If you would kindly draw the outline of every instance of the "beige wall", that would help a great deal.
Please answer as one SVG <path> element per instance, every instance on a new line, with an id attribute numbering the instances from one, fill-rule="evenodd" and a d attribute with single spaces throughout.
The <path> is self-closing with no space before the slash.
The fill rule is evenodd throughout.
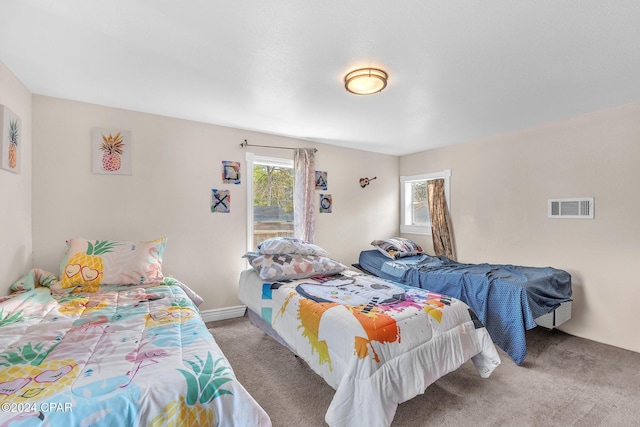
<path id="1" fill-rule="evenodd" d="M 451 169 L 451 213 L 459 261 L 509 263 L 537 266 L 552 266 L 570 271 L 573 279 L 574 301 L 572 319 L 561 328 L 568 333 L 639 352 L 637 302 L 640 298 L 640 279 L 635 267 L 640 259 L 640 201 L 637 197 L 636 185 L 640 182 L 640 103 L 590 114 L 531 129 L 402 157 L 400 161 L 400 175 L 410 175 Z M 547 219 L 547 198 L 595 197 L 595 219 Z M 433 247 L 425 236 L 406 235 L 429 247 Z"/>
<path id="2" fill-rule="evenodd" d="M 31 268 L 32 258 L 32 219 L 31 214 L 32 184 L 32 164 L 31 119 L 32 113 L 31 94 L 23 84 L 0 61 L 0 104 L 5 105 L 21 118 L 22 128 L 20 158 L 20 175 L 0 168 L 0 236 L 0 277 L 2 281 L 0 288 L 1 295 L 8 293 L 9 286 Z"/>
<path id="3" fill-rule="evenodd" d="M 162 236 L 169 237 L 162 270 L 189 285 L 205 299 L 203 310 L 239 305 L 236 297 L 238 277 L 247 264 L 241 257 L 246 250 L 247 214 L 245 150 L 238 145 L 246 138 L 252 144 L 298 147 L 317 146 L 316 169 L 328 172 L 328 193 L 333 195 L 333 213 L 317 215 L 316 243 L 327 249 L 332 257 L 346 264 L 356 263 L 359 251 L 379 235 L 392 235 L 398 232 L 398 157 L 383 155 L 212 125 L 41 96 L 33 96 L 34 167 L 33 194 L 34 265 L 52 271 L 58 271 L 66 239 L 74 236 L 96 239 L 147 240 Z M 125 129 L 133 132 L 133 176 L 100 175 L 91 173 L 91 127 Z M 230 214 L 210 213 L 210 192 L 212 188 L 230 190 L 232 201 Z M 242 185 L 221 184 L 222 160 L 242 161 Z M 292 158 L 292 150 L 250 148 L 257 155 Z M 375 175 L 379 178 L 364 190 L 359 187 L 358 178 Z"/>
<path id="4" fill-rule="evenodd" d="M 452 216 L 459 259 L 464 262 L 513 263 L 536 266 L 550 265 L 570 271 L 574 279 L 574 317 L 561 328 L 568 333 L 640 352 L 636 330 L 635 303 L 640 297 L 640 282 L 632 268 L 640 257 L 640 226 L 635 214 L 640 208 L 633 186 L 640 181 L 640 120 L 640 104 L 633 104 L 526 130 L 399 158 L 318 144 L 317 169 L 329 171 L 329 192 L 334 197 L 334 213 L 318 215 L 316 242 L 345 264 L 357 261 L 357 254 L 375 238 L 398 234 L 398 176 L 452 170 Z M 165 256 L 165 271 L 186 282 L 206 299 L 202 309 L 222 308 L 239 304 L 235 296 L 238 274 L 246 265 L 240 258 L 246 246 L 246 184 L 245 151 L 238 146 L 244 138 L 257 145 L 312 146 L 304 141 L 40 96 L 33 96 L 0 62 L 0 101 L 23 118 L 22 174 L 0 171 L 0 234 L 0 272 L 4 288 L 33 266 L 57 271 L 67 237 L 144 240 L 166 235 L 170 239 Z M 134 172 L 132 176 L 111 176 L 91 174 L 90 129 L 95 126 L 133 130 L 134 145 Z M 546 218 L 547 198 L 595 197 L 595 220 L 562 220 Z M 210 188 L 229 188 L 233 198 L 231 214 L 209 213 Z M 221 160 L 237 160 L 243 163 L 243 185 L 221 185 Z M 291 157 L 290 150 L 252 149 L 258 155 Z M 368 188 L 360 189 L 358 178 L 379 176 Z M 430 248 L 428 237 L 410 235 L 419 242 Z"/>

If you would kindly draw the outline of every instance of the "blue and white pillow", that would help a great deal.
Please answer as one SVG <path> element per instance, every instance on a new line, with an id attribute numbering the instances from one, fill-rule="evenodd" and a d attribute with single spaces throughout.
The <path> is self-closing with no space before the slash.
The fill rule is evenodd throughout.
<path id="1" fill-rule="evenodd" d="M 417 244 L 409 239 L 398 237 L 394 237 L 392 238 L 371 241 L 373 242 L 370 243 L 384 255 L 394 260 L 400 258 L 418 255 L 422 254 L 423 252 L 422 248 Z"/>

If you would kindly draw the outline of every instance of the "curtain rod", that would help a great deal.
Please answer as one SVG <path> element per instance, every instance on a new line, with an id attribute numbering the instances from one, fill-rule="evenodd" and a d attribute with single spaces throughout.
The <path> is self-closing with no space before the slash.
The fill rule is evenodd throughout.
<path id="1" fill-rule="evenodd" d="M 244 148 L 245 147 L 249 146 L 256 147 L 270 148 L 285 149 L 293 150 L 297 148 L 278 146 L 269 146 L 263 145 L 249 144 L 246 139 L 245 139 L 243 143 L 239 145 Z M 317 152 L 318 150 L 317 148 L 313 148 L 314 152 Z"/>

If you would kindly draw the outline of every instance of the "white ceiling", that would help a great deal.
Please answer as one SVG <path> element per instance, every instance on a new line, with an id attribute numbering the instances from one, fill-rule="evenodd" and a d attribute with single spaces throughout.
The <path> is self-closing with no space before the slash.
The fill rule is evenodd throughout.
<path id="1" fill-rule="evenodd" d="M 640 100 L 640 0 L 392 0 L 188 0 L 0 0 L 0 59 L 33 93 L 88 102 L 390 154 L 401 155 L 503 133 Z M 362 66 L 377 66 L 389 72 L 389 84 L 383 92 L 369 96 L 351 95 L 342 86 L 345 73 Z"/>

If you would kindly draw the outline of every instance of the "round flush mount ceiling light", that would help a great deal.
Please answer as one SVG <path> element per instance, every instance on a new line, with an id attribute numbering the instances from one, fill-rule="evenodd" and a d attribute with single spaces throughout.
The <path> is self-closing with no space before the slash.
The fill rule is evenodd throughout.
<path id="1" fill-rule="evenodd" d="M 361 69 L 355 70 L 345 75 L 345 87 L 347 91 L 359 95 L 367 95 L 377 93 L 383 90 L 386 86 L 388 77 L 387 73 L 379 69 L 371 68 L 365 68 Z"/>

